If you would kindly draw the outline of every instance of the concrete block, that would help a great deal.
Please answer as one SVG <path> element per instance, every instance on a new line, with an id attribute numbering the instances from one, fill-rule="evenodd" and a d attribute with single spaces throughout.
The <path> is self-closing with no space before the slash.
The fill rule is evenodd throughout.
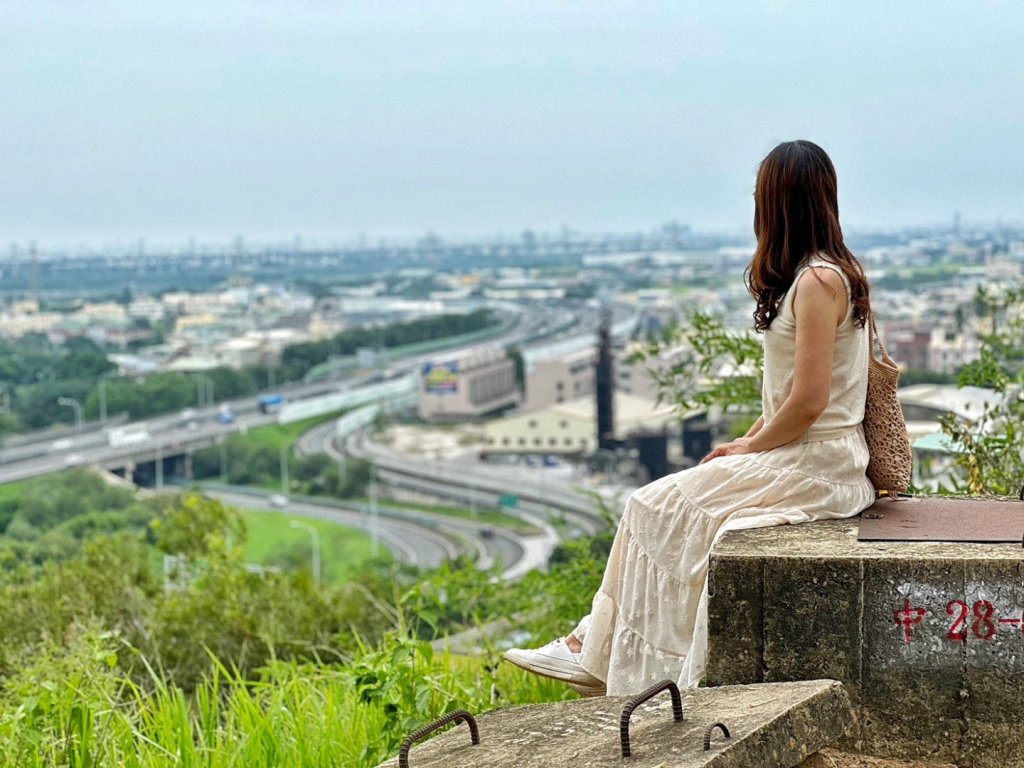
<path id="1" fill-rule="evenodd" d="M 861 664 L 860 636 L 862 564 L 856 560 L 804 560 L 793 558 L 765 558 L 764 563 L 764 678 L 766 682 L 819 678 L 835 679 L 858 689 Z"/>
<path id="2" fill-rule="evenodd" d="M 467 726 L 463 723 L 411 749 L 409 765 L 420 768 L 624 768 L 793 768 L 819 750 L 839 739 L 852 723 L 852 713 L 844 687 L 836 681 L 821 680 L 792 683 L 694 689 L 683 692 L 684 723 L 674 723 L 669 695 L 665 692 L 635 710 L 630 725 L 631 758 L 621 757 L 619 726 L 621 710 L 631 697 L 608 697 L 501 709 L 479 716 L 480 745 L 471 746 Z M 727 741 L 716 731 L 710 752 L 702 749 L 705 729 L 718 721 L 727 724 L 732 736 Z M 397 768 L 398 760 L 394 757 L 379 768 Z"/>
<path id="3" fill-rule="evenodd" d="M 842 743 L 843 748 L 886 757 L 940 761 L 965 766 L 1024 767 L 1024 738 L 1015 732 L 1015 724 L 1024 721 L 1024 551 L 1019 544 L 857 541 L 858 520 L 850 519 L 732 532 L 721 538 L 711 555 L 714 590 L 709 580 L 709 682 L 743 683 L 828 675 L 846 683 L 859 721 Z M 737 602 L 743 602 L 744 621 L 724 620 Z M 750 584 L 760 566 L 761 604 L 755 607 L 757 589 Z M 761 627 L 750 627 L 751 617 L 760 614 Z M 760 666 L 748 657 L 761 649 Z M 744 663 L 730 662 L 737 653 Z"/>
<path id="4" fill-rule="evenodd" d="M 953 761 L 958 755 L 962 724 L 964 673 L 962 644 L 947 640 L 950 624 L 946 608 L 951 595 L 963 594 L 964 563 L 946 560 L 873 559 L 864 562 L 863 617 L 862 625 L 864 656 L 860 693 L 865 719 L 857 733 L 868 753 L 907 758 L 929 757 Z"/>
<path id="5" fill-rule="evenodd" d="M 965 657 L 965 732 L 961 748 L 966 763 L 981 768 L 1010 765 L 1024 754 L 1024 733 L 1020 726 L 1022 708 L 1007 706 L 1007 702 L 1024 702 L 1024 567 L 1021 562 L 994 562 L 987 561 L 967 564 L 965 593 L 960 604 L 954 606 L 957 616 L 964 615 L 962 644 Z"/>
<path id="6" fill-rule="evenodd" d="M 708 686 L 762 682 L 763 634 L 762 608 L 764 567 L 757 558 L 732 558 L 727 560 L 714 560 L 710 566 L 708 580 L 709 601 L 708 606 L 709 635 L 718 639 L 720 646 L 708 663 L 706 677 Z"/>

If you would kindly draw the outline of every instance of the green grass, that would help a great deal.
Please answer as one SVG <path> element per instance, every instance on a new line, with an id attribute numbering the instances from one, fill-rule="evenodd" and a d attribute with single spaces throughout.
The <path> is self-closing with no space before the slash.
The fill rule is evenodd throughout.
<path id="1" fill-rule="evenodd" d="M 28 481 L 15 481 L 0 485 L 0 506 L 6 502 L 19 499 L 24 492 Z"/>
<path id="2" fill-rule="evenodd" d="M 129 768 L 325 768 L 329 766 L 371 768 L 395 754 L 405 735 L 446 713 L 462 707 L 477 715 L 494 707 L 577 698 L 564 684 L 528 674 L 498 661 L 493 653 L 482 659 L 432 653 L 428 644 L 393 639 L 340 667 L 273 663 L 258 682 L 242 680 L 222 666 L 190 695 L 154 674 L 145 686 L 124 679 L 107 661 L 131 650 L 101 639 L 79 647 L 74 657 L 61 660 L 59 671 L 39 665 L 19 672 L 11 690 L 0 703 L 0 768 L 36 768 L 125 766 Z"/>
<path id="3" fill-rule="evenodd" d="M 330 413 L 282 425 L 276 424 L 251 429 L 235 438 L 240 441 L 269 447 L 279 451 L 282 445 L 290 446 L 304 433 L 315 426 L 330 420 L 336 419 L 347 411 L 339 410 Z"/>
<path id="4" fill-rule="evenodd" d="M 379 503 L 384 506 L 423 512 L 469 520 L 507 529 L 517 533 L 527 535 L 540 533 L 539 529 L 517 517 L 507 513 L 491 509 L 478 509 L 475 515 L 469 508 L 438 505 L 430 505 L 399 501 L 383 500 Z M 368 498 L 362 497 L 355 500 L 365 504 L 369 503 Z"/>
<path id="5" fill-rule="evenodd" d="M 320 540 L 322 578 L 325 582 L 342 583 L 361 571 L 373 559 L 388 561 L 394 557 L 384 545 L 379 546 L 377 558 L 373 557 L 371 537 L 363 531 L 328 521 L 296 516 L 281 512 L 243 510 L 247 531 L 247 540 L 243 555 L 247 561 L 265 565 L 271 565 L 311 567 L 311 535 L 305 530 L 289 526 L 292 520 L 313 526 L 317 530 Z"/>

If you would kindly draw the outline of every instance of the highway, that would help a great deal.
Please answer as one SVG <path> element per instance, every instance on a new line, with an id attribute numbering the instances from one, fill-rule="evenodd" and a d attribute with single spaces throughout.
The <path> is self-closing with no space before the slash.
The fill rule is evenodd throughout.
<path id="1" fill-rule="evenodd" d="M 368 505 L 348 502 L 291 498 L 283 508 L 271 502 L 272 493 L 243 487 L 222 488 L 207 485 L 202 487 L 204 494 L 238 507 L 279 513 L 288 516 L 314 518 L 342 524 L 373 534 L 375 529 L 380 541 L 401 562 L 421 568 L 435 568 L 445 561 L 464 555 L 472 557 L 481 569 L 488 569 L 499 562 L 503 567 L 502 578 L 517 578 L 537 565 L 519 539 L 536 537 L 520 537 L 508 531 L 493 528 L 483 523 L 416 511 L 380 504 L 375 518 Z M 482 530 L 492 530 L 488 538 L 480 535 Z"/>
<path id="2" fill-rule="evenodd" d="M 41 434 L 20 438 L 0 450 L 0 484 L 46 474 L 76 465 L 99 465 L 109 469 L 122 469 L 126 464 L 153 461 L 158 457 L 179 454 L 216 443 L 229 434 L 278 422 L 277 414 L 262 414 L 256 408 L 257 395 L 221 402 L 209 407 L 189 409 L 187 417 L 180 412 L 129 423 L 148 437 L 130 445 L 110 446 L 107 431 L 92 424 L 90 429 L 77 433 L 65 431 L 48 437 Z M 396 360 L 389 365 L 386 372 L 361 374 L 340 382 L 322 382 L 284 386 L 272 390 L 286 396 L 290 404 L 332 392 L 345 392 L 374 386 L 382 376 L 393 377 L 417 371 L 423 363 L 442 354 L 452 354 L 476 345 L 466 345 Z M 514 309 L 519 320 L 510 327 L 506 334 L 487 343 L 502 345 L 522 343 L 526 340 L 544 338 L 550 333 L 562 333 L 576 323 L 569 312 L 553 309 L 547 312 L 526 313 L 515 305 L 501 304 L 503 310 Z M 219 424 L 216 416 L 223 405 L 229 407 L 237 416 L 232 424 Z"/>
<path id="3" fill-rule="evenodd" d="M 560 512 L 569 524 L 576 527 L 580 533 L 593 534 L 606 527 L 593 495 L 575 490 L 564 481 L 524 476 L 523 468 L 490 466 L 479 463 L 443 461 L 412 457 L 370 441 L 364 431 L 348 437 L 345 445 L 347 453 L 374 463 L 380 472 L 417 480 L 417 485 L 430 492 L 445 491 L 447 496 L 467 501 L 470 494 L 487 494 L 493 498 L 512 493 L 535 512 L 547 515 L 554 511 Z M 337 450 L 332 453 L 337 459 Z"/>
<path id="4" fill-rule="evenodd" d="M 514 489 L 522 500 L 517 514 L 542 531 L 534 536 L 520 536 L 470 520 L 413 513 L 381 505 L 378 519 L 380 540 L 402 561 L 429 568 L 461 553 L 472 555 L 483 568 L 502 562 L 505 576 L 512 579 L 534 568 L 543 568 L 560 537 L 549 521 L 553 510 L 559 510 L 567 523 L 566 534 L 571 536 L 599 531 L 605 524 L 595 512 L 594 500 L 560 483 L 540 482 L 522 483 L 523 478 L 501 468 L 476 465 L 440 466 L 395 454 L 356 435 L 348 439 L 347 450 L 376 464 L 382 480 L 464 502 L 496 506 L 497 496 Z M 279 422 L 280 414 L 258 412 L 255 396 L 148 419 L 131 425 L 137 437 L 127 444 L 109 445 L 108 430 L 93 428 L 77 433 L 23 437 L 0 449 L 0 483 L 25 479 L 80 465 L 97 465 L 112 470 L 157 461 L 157 485 L 162 481 L 162 458 L 187 454 L 194 450 L 223 442 L 231 434 Z M 516 312 L 519 319 L 504 336 L 484 343 L 494 345 L 519 345 L 528 350 L 544 346 L 583 343 L 597 325 L 597 308 L 585 307 L 572 312 L 564 308 L 545 306 L 522 307 L 502 304 L 500 308 Z M 273 390 L 286 395 L 290 406 L 329 393 L 362 393 L 386 380 L 417 373 L 424 362 L 479 346 L 470 344 L 391 361 L 385 370 L 351 377 L 343 381 L 297 384 Z M 364 528 L 371 517 L 354 505 L 343 508 L 298 499 L 288 512 L 320 517 Z M 334 423 L 312 429 L 300 438 L 295 449 L 304 455 L 322 450 L 343 461 L 334 444 Z M 235 491 L 209 491 L 213 494 L 230 493 L 239 503 L 267 508 L 265 494 Z M 236 414 L 232 423 L 220 424 L 216 416 L 225 405 Z M 593 324 L 581 335 L 576 329 Z"/>
<path id="5" fill-rule="evenodd" d="M 65 431 L 53 434 L 39 433 L 15 438 L 0 448 L 0 483 L 41 475 L 79 464 L 97 464 L 112 470 L 122 468 L 127 461 L 143 462 L 213 444 L 228 434 L 276 422 L 276 415 L 259 413 L 256 409 L 257 394 L 248 397 L 219 402 L 212 406 L 163 415 L 129 423 L 150 438 L 132 445 L 115 446 L 108 445 L 107 431 L 95 422 L 79 433 Z M 545 306 L 526 308 L 507 302 L 492 302 L 493 307 L 515 315 L 518 319 L 503 336 L 484 343 L 501 346 L 520 345 L 527 349 L 572 340 L 574 331 L 593 322 L 596 328 L 596 308 L 580 307 L 575 313 L 565 308 Z M 383 376 L 389 378 L 417 372 L 422 364 L 443 355 L 457 354 L 479 345 L 474 343 L 399 359 L 389 363 L 385 372 L 361 374 L 341 382 L 321 382 L 277 387 L 272 392 L 284 394 L 290 404 L 328 393 L 350 391 L 375 385 Z M 225 405 L 236 414 L 234 424 L 217 423 L 217 413 Z"/>
<path id="6" fill-rule="evenodd" d="M 551 550 L 559 538 L 557 532 L 539 515 L 524 514 L 522 518 L 539 530 L 540 534 L 524 535 L 482 522 L 447 516 L 419 513 L 416 519 L 437 525 L 461 537 L 474 548 L 476 562 L 481 569 L 488 569 L 497 562 L 506 567 L 502 575 L 506 578 L 517 578 L 532 569 L 545 567 Z M 301 455 L 312 455 L 316 453 L 326 453 L 336 461 L 344 463 L 345 459 L 333 444 L 335 425 L 333 421 L 315 426 L 300 437 L 296 444 L 296 451 Z M 408 517 L 412 513 L 399 507 L 389 507 L 385 502 L 378 507 L 389 515 L 402 514 Z M 378 470 L 378 477 L 389 484 L 403 486 L 404 477 L 391 478 L 384 470 Z M 489 500 L 481 497 L 478 502 L 482 506 L 497 507 L 496 499 Z M 471 501 L 465 498 L 465 506 L 470 507 Z M 365 505 L 355 505 L 364 510 Z"/>
<path id="7" fill-rule="evenodd" d="M 445 560 L 457 558 L 461 551 L 458 542 L 442 533 L 411 522 L 387 519 L 379 521 L 377 527 L 380 542 L 389 549 L 400 562 L 423 568 L 433 568 L 441 565 Z M 203 493 L 233 506 L 281 513 L 285 516 L 319 519 L 341 524 L 373 534 L 373 523 L 368 514 L 361 510 L 294 499 L 290 500 L 286 508 L 277 507 L 270 502 L 270 494 L 248 489 L 238 488 L 230 491 L 204 487 Z"/>

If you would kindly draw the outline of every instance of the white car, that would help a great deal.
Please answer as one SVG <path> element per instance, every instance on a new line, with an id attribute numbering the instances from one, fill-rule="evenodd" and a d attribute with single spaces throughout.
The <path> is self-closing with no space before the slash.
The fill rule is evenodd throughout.
<path id="1" fill-rule="evenodd" d="M 289 501 L 288 497 L 282 494 L 273 494 L 268 497 L 271 504 L 276 507 L 282 508 L 286 506 Z"/>

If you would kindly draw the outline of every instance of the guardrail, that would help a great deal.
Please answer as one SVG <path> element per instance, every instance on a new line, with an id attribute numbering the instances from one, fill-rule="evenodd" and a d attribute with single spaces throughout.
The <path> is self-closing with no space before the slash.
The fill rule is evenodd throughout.
<path id="1" fill-rule="evenodd" d="M 415 376 L 405 376 L 394 380 L 374 382 L 367 386 L 358 387 L 353 389 L 293 403 L 286 403 L 281 409 L 278 416 L 278 423 L 285 424 L 333 412 L 357 407 L 367 403 L 405 398 L 416 393 L 418 384 Z"/>

